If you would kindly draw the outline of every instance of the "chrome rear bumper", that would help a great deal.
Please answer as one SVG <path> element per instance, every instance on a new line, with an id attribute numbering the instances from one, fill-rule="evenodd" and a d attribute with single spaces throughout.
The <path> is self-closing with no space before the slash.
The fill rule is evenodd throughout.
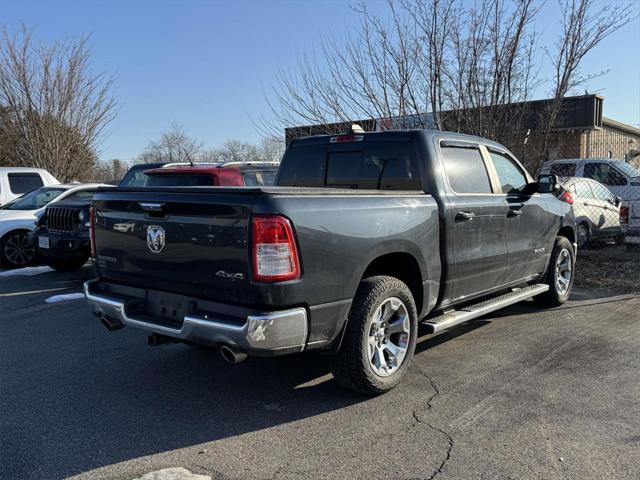
<path id="1" fill-rule="evenodd" d="M 142 329 L 152 333 L 163 335 L 184 341 L 207 344 L 228 345 L 259 355 L 264 355 L 302 351 L 305 347 L 308 332 L 306 310 L 302 308 L 248 315 L 244 324 L 229 323 L 217 318 L 214 312 L 201 315 L 185 315 L 180 328 L 173 328 L 147 319 L 135 318 L 127 313 L 126 301 L 92 290 L 99 280 L 91 280 L 84 283 L 84 290 L 88 302 L 94 306 L 94 314 L 99 317 L 103 316 L 120 321 L 124 325 Z"/>

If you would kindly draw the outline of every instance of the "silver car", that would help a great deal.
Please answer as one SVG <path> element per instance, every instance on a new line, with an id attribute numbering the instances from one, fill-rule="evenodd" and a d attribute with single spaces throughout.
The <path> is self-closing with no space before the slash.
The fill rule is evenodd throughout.
<path id="1" fill-rule="evenodd" d="M 578 246 L 582 247 L 592 242 L 619 242 L 622 236 L 619 217 L 621 199 L 617 197 L 601 183 L 591 179 L 575 177 L 566 177 L 559 180 L 566 191 L 570 192 L 573 198 L 573 207 L 577 226 Z"/>

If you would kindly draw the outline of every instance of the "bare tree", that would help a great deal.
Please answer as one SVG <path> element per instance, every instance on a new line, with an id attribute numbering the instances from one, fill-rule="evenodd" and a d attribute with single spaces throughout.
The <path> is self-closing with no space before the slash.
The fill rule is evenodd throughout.
<path id="1" fill-rule="evenodd" d="M 168 131 L 162 133 L 159 140 L 150 142 L 142 153 L 138 158 L 138 163 L 169 162 L 184 162 L 195 161 L 200 157 L 203 145 L 203 143 L 187 135 L 183 127 L 176 123 L 173 123 Z"/>
<path id="2" fill-rule="evenodd" d="M 128 164 L 118 159 L 112 159 L 107 161 L 98 161 L 94 167 L 91 180 L 96 182 L 116 184 L 123 178 L 127 171 L 128 167 Z"/>
<path id="3" fill-rule="evenodd" d="M 88 177 L 97 157 L 97 148 L 107 126 L 115 115 L 116 103 L 110 94 L 112 79 L 103 74 L 93 74 L 90 69 L 90 55 L 86 37 L 73 41 L 55 43 L 49 46 L 36 44 L 33 39 L 33 32 L 24 27 L 13 35 L 4 27 L 0 27 L 0 139 L 0 164 L 30 166 L 45 168 L 61 180 L 83 179 Z"/>
<path id="4" fill-rule="evenodd" d="M 276 83 L 266 95 L 271 110 L 269 119 L 260 123 L 261 132 L 272 135 L 281 134 L 284 127 L 311 125 L 304 133 L 327 133 L 362 120 L 379 129 L 427 127 L 480 135 L 505 143 L 518 152 L 523 150 L 532 115 L 527 102 L 545 84 L 540 74 L 550 57 L 555 71 L 554 103 L 547 118 L 547 125 L 552 126 L 558 114 L 562 99 L 576 86 L 593 77 L 579 73 L 582 60 L 599 42 L 631 20 L 629 7 L 606 5 L 594 12 L 594 0 L 561 0 L 563 28 L 554 53 L 544 56 L 537 53 L 549 49 L 540 44 L 533 24 L 542 4 L 534 0 L 479 0 L 473 3 L 462 0 L 389 0 L 386 16 L 373 15 L 363 3 L 355 9 L 360 19 L 359 27 L 347 33 L 344 38 L 328 37 L 310 52 L 302 52 L 292 70 L 278 69 Z M 536 142 L 535 159 L 540 157 L 540 142 Z"/>
<path id="5" fill-rule="evenodd" d="M 581 67 L 583 58 L 606 38 L 636 18 L 632 14 L 631 6 L 623 4 L 608 4 L 596 9 L 594 0 L 559 0 L 562 13 L 562 28 L 553 49 L 548 48 L 544 49 L 551 60 L 554 72 L 552 95 L 552 101 L 544 113 L 543 124 L 543 139 L 539 163 L 543 160 L 542 156 L 547 154 L 549 138 L 561 112 L 562 99 L 578 87 L 607 72 L 583 73 Z"/>

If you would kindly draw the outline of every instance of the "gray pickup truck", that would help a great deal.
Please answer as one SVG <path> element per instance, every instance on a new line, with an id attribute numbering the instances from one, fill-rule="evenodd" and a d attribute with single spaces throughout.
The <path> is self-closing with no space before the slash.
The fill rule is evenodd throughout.
<path id="1" fill-rule="evenodd" d="M 570 204 L 552 194 L 559 188 L 555 175 L 534 179 L 505 147 L 485 139 L 440 131 L 414 130 L 309 137 L 292 141 L 283 157 L 274 187 L 117 188 L 98 192 L 94 197 L 91 234 L 97 279 L 86 282 L 85 293 L 97 316 L 110 331 L 127 325 L 148 331 L 150 345 L 174 341 L 220 347 L 224 358 L 234 363 L 250 355 L 265 356 L 319 349 L 326 351 L 335 379 L 345 387 L 368 394 L 381 394 L 397 384 L 408 368 L 414 352 L 419 321 L 435 333 L 530 297 L 550 307 L 566 302 L 572 287 L 576 246 L 575 222 Z"/>

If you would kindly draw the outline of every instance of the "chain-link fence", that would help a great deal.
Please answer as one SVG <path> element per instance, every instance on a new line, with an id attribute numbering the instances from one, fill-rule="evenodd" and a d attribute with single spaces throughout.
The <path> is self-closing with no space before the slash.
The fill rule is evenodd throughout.
<path id="1" fill-rule="evenodd" d="M 540 172 L 558 175 L 563 190 L 558 194 L 560 199 L 572 204 L 576 220 L 579 251 L 577 263 L 577 280 L 579 285 L 612 289 L 628 293 L 640 293 L 640 172 L 630 163 L 620 159 L 604 159 L 554 160 L 545 162 Z"/>

